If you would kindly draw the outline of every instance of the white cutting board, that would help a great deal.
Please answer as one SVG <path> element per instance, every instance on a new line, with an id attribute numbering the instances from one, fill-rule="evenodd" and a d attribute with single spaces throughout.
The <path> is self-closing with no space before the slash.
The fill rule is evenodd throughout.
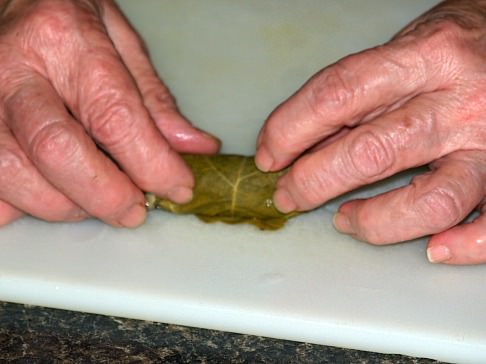
<path id="1" fill-rule="evenodd" d="M 161 212 L 151 213 L 146 225 L 136 230 L 117 230 L 95 221 L 72 224 L 50 224 L 26 218 L 0 230 L 0 299 L 10 301 L 144 319 L 382 352 L 399 353 L 448 361 L 477 363 L 486 361 L 486 267 L 448 267 L 429 264 L 425 257 L 425 241 L 380 248 L 357 242 L 336 233 L 330 225 L 335 202 L 318 211 L 293 219 L 282 231 L 261 232 L 250 226 L 205 225 L 194 218 L 174 216 Z M 119 2 L 147 41 L 155 63 L 178 99 L 181 109 L 198 125 L 220 136 L 225 143 L 224 152 L 253 153 L 255 135 L 267 114 L 318 69 L 346 54 L 384 41 L 408 21 L 436 2 L 431 0 L 303 1 L 280 0 L 224 1 L 130 1 Z M 398 181 L 393 181 L 377 189 L 389 188 Z M 361 192 L 367 194 L 377 191 L 372 189 Z"/>

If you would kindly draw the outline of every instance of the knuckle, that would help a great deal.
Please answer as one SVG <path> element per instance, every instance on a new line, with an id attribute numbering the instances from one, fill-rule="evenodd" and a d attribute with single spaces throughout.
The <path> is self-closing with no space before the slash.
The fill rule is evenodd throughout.
<path id="1" fill-rule="evenodd" d="M 355 207 L 351 216 L 352 224 L 354 228 L 354 237 L 359 240 L 366 242 L 373 245 L 382 245 L 391 242 L 390 238 L 387 233 L 383 228 L 382 219 L 380 219 L 376 209 L 374 208 L 372 202 L 370 205 L 371 200 L 361 200 L 361 203 Z"/>
<path id="2" fill-rule="evenodd" d="M 131 203 L 132 199 L 128 198 L 126 193 L 120 193 L 119 189 L 114 188 L 114 189 L 107 188 L 107 189 L 103 191 L 102 196 L 92 200 L 96 203 L 92 203 L 89 209 L 90 214 L 98 218 L 105 220 L 114 220 L 122 214 L 128 208 L 128 204 Z"/>
<path id="3" fill-rule="evenodd" d="M 154 103 L 156 102 L 169 107 L 175 107 L 175 100 L 168 90 L 162 85 L 158 79 L 153 79 L 152 78 L 144 82 L 143 91 L 143 96 L 144 100 Z"/>
<path id="4" fill-rule="evenodd" d="M 83 195 L 91 198 L 83 200 L 80 206 L 92 216 L 106 220 L 113 220 L 128 209 L 127 208 L 140 199 L 140 191 L 131 183 L 129 178 L 120 171 L 115 169 L 113 173 L 103 173 L 92 175 L 86 185 L 87 192 Z"/>
<path id="5" fill-rule="evenodd" d="M 134 98 L 133 89 L 134 85 L 131 80 L 124 75 L 117 77 L 120 64 L 118 58 L 112 54 L 103 54 L 103 58 L 92 59 L 92 71 L 89 77 L 90 80 L 84 93 L 83 108 L 79 110 L 80 118 L 91 135 L 99 142 L 101 146 L 110 148 L 130 141 L 137 129 L 134 125 L 136 121 L 142 118 L 148 118 L 148 114 L 142 103 L 141 99 Z"/>
<path id="6" fill-rule="evenodd" d="M 422 221 L 426 228 L 433 232 L 438 232 L 446 229 L 459 223 L 463 216 L 464 211 L 464 207 L 459 198 L 451 191 L 446 188 L 436 188 L 429 191 L 420 197 L 417 208 Z"/>
<path id="7" fill-rule="evenodd" d="M 136 130 L 135 125 L 134 113 L 126 102 L 109 97 L 99 97 L 91 106 L 91 110 L 89 118 L 89 132 L 99 143 L 102 147 L 111 148 L 118 145 L 122 145 L 130 141 L 131 133 Z"/>
<path id="8" fill-rule="evenodd" d="M 26 39 L 30 39 L 33 41 L 41 39 L 45 45 L 57 45 L 62 44 L 68 34 L 71 34 L 72 27 L 66 15 L 66 6 L 69 4 L 63 4 L 59 1 L 52 1 L 37 2 L 27 14 L 25 17 L 27 35 L 31 35 Z"/>
<path id="9" fill-rule="evenodd" d="M 379 135 L 372 131 L 367 131 L 357 135 L 349 141 L 345 147 L 345 153 L 348 157 L 351 170 L 360 181 L 367 182 L 371 179 L 375 179 L 386 174 L 392 167 L 394 163 L 394 156 L 393 149 L 387 139 L 384 135 Z"/>
<path id="10" fill-rule="evenodd" d="M 47 124 L 38 130 L 33 136 L 30 141 L 30 153 L 33 160 L 38 163 L 44 166 L 49 166 L 59 168 L 59 164 L 63 162 L 67 163 L 73 159 L 80 149 L 80 145 L 75 133 L 70 125 L 63 121 L 55 121 Z"/>
<path id="11" fill-rule="evenodd" d="M 464 49 L 466 43 L 464 37 L 464 29 L 457 21 L 451 18 L 437 19 L 431 27 L 429 23 L 423 25 L 425 34 L 417 44 L 417 54 L 426 61 L 427 68 L 443 70 L 446 73 L 451 73 L 450 67 L 461 67 L 456 58 L 465 54 Z"/>
<path id="12" fill-rule="evenodd" d="M 316 78 L 312 80 L 310 96 L 308 103 L 313 113 L 319 117 L 329 118 L 333 112 L 338 111 L 345 107 L 350 107 L 355 97 L 357 89 L 351 86 L 350 82 L 348 81 L 349 77 L 348 67 L 343 59 L 332 66 L 322 71 Z"/>
<path id="13" fill-rule="evenodd" d="M 435 42 L 440 41 L 456 41 L 462 36 L 464 29 L 462 25 L 462 20 L 458 20 L 460 18 L 453 16 L 451 16 L 436 20 L 431 34 L 430 40 Z"/>
<path id="14" fill-rule="evenodd" d="M 172 95 L 168 90 L 168 89 L 163 86 L 158 79 L 150 80 L 145 82 L 140 79 L 140 86 L 145 104 L 149 107 L 152 112 L 165 114 L 164 113 L 174 112 L 178 111 L 175 98 Z"/>
<path id="15" fill-rule="evenodd" d="M 356 216 L 357 236 L 359 236 L 361 240 L 373 245 L 383 245 L 386 241 L 382 235 L 381 230 L 376 227 L 376 220 L 373 215 L 368 213 L 367 209 L 362 209 L 357 212 Z"/>
<path id="16" fill-rule="evenodd" d="M 387 241 L 375 231 L 369 229 L 363 228 L 359 230 L 359 232 L 360 240 L 364 241 L 372 245 L 383 245 L 388 243 L 388 241 Z"/>
<path id="17" fill-rule="evenodd" d="M 294 193 L 298 194 L 299 206 L 302 209 L 311 209 L 326 201 L 322 201 L 325 192 L 330 184 L 326 173 L 322 173 L 321 168 L 308 168 L 305 163 L 302 163 L 305 157 L 302 157 L 300 163 L 295 164 L 290 170 L 289 173 L 295 189 Z"/>
<path id="18" fill-rule="evenodd" d="M 0 189 L 4 189 L 5 187 L 12 186 L 15 182 L 18 176 L 28 163 L 27 159 L 19 149 L 5 146 L 0 147 Z"/>
<path id="19" fill-rule="evenodd" d="M 26 39 L 37 43 L 41 39 L 41 46 L 60 48 L 60 46 L 71 44 L 73 40 L 71 37 L 77 28 L 72 26 L 75 19 L 75 14 L 79 14 L 80 11 L 99 16 L 102 11 L 97 2 L 84 0 L 80 1 L 45 0 L 43 1 L 31 2 L 30 6 L 26 11 L 24 6 L 19 7 L 14 5 L 5 10 L 10 13 L 22 12 L 22 16 L 23 28 L 27 35 Z M 63 43 L 67 38 L 71 38 L 71 42 L 67 43 Z"/>

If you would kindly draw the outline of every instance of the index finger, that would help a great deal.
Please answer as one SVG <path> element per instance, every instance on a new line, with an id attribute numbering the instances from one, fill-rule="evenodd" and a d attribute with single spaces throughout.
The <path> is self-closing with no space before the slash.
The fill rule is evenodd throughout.
<path id="1" fill-rule="evenodd" d="M 283 169 L 307 149 L 337 132 L 343 127 L 352 127 L 397 107 L 419 93 L 435 90 L 443 81 L 439 75 L 448 73 L 440 70 L 446 62 L 434 62 L 440 55 L 433 52 L 423 52 L 426 44 L 406 46 L 408 42 L 406 38 L 349 56 L 322 70 L 313 77 L 298 91 L 278 107 L 269 117 L 261 131 L 257 143 L 256 164 L 262 171 L 271 171 Z"/>
<path id="2" fill-rule="evenodd" d="M 89 65 L 80 67 L 97 70 L 91 75 L 87 75 L 84 80 L 89 86 L 83 89 L 78 97 L 79 103 L 75 114 L 98 144 L 113 157 L 136 185 L 143 190 L 152 192 L 178 203 L 188 202 L 192 198 L 193 177 L 189 169 L 156 127 L 154 122 L 144 105 L 136 87 L 127 70 L 115 55 L 106 54 L 102 57 L 95 57 L 86 61 Z"/>

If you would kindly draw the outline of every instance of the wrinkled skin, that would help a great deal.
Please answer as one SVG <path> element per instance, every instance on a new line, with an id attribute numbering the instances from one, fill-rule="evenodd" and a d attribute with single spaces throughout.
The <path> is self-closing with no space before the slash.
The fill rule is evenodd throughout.
<path id="1" fill-rule="evenodd" d="M 390 244 L 432 234 L 427 251 L 429 261 L 453 264 L 477 264 L 486 262 L 486 215 L 482 214 L 472 223 L 462 224 L 463 219 L 476 208 L 483 213 L 486 190 L 486 0 L 457 0 L 444 2 L 416 20 L 386 44 L 345 58 L 319 72 L 270 115 L 258 138 L 256 162 L 260 169 L 267 171 L 279 170 L 295 162 L 289 172 L 280 179 L 274 197 L 277 207 L 283 212 L 308 210 L 317 207 L 332 198 L 360 186 L 380 180 L 411 167 L 429 164 L 431 172 L 415 177 L 408 186 L 371 198 L 346 202 L 339 209 L 334 220 L 337 230 L 373 244 Z"/>
<path id="2" fill-rule="evenodd" d="M 48 221 L 74 221 L 93 216 L 115 226 L 133 227 L 142 223 L 146 213 L 142 190 L 148 190 L 180 203 L 191 200 L 194 177 L 177 152 L 214 153 L 220 145 L 215 138 L 193 127 L 179 113 L 172 97 L 155 72 L 142 43 L 113 1 L 77 0 L 0 0 L 0 120 L 0 224 L 5 225 L 26 213 Z"/>

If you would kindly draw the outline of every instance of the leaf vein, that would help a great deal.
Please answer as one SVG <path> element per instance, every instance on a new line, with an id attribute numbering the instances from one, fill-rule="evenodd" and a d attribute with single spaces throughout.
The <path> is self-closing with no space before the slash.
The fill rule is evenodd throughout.
<path id="1" fill-rule="evenodd" d="M 217 167 L 209 158 L 205 158 L 206 161 L 213 170 L 229 185 L 233 188 L 234 188 L 234 183 L 228 179 L 226 175 L 220 171 Z"/>
<path id="2" fill-rule="evenodd" d="M 234 184 L 233 187 L 230 212 L 233 217 L 236 207 L 236 203 L 238 192 L 239 185 L 242 180 L 241 175 L 242 172 L 246 161 L 247 160 L 243 159 L 242 160 L 236 174 L 236 179 Z"/>

